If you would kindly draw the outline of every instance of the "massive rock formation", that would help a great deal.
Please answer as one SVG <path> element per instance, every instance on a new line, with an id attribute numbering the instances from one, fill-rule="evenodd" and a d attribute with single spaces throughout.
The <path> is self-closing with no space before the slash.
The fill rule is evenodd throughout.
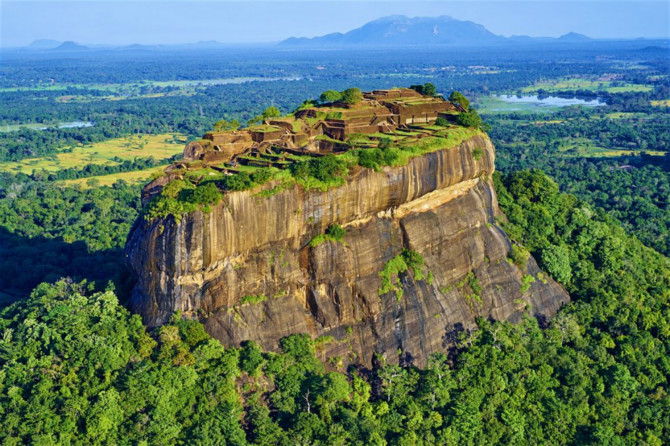
<path id="1" fill-rule="evenodd" d="M 270 197 L 259 197 L 256 190 L 226 193 L 225 200 L 207 213 L 193 212 L 177 222 L 171 217 L 150 222 L 138 220 L 131 231 L 126 248 L 127 259 L 139 278 L 130 304 L 150 326 L 165 323 L 175 311 L 202 321 L 209 333 L 226 345 L 237 345 L 243 340 L 254 340 L 267 350 L 277 350 L 279 339 L 293 333 L 305 333 L 331 341 L 321 343 L 323 357 L 369 365 L 375 353 L 384 354 L 391 363 L 402 357 L 422 366 L 431 352 L 444 351 L 453 343 L 455 331 L 474 328 L 477 317 L 516 321 L 526 312 L 546 319 L 570 298 L 558 284 L 541 274 L 532 257 L 522 269 L 506 260 L 511 243 L 496 221 L 501 216 L 490 176 L 494 170 L 494 148 L 487 136 L 479 134 L 454 147 L 411 159 L 406 166 L 375 170 L 356 168 L 345 185 L 327 191 L 305 190 L 297 185 Z M 415 251 L 424 258 L 426 278 L 420 280 L 409 270 L 400 274 L 401 298 L 392 292 L 379 296 L 381 270 L 404 249 Z M 342 241 L 328 241 L 310 248 L 309 241 L 335 223 L 347 229 Z M 527 290 L 522 289 L 522 279 L 530 274 L 537 278 Z"/>

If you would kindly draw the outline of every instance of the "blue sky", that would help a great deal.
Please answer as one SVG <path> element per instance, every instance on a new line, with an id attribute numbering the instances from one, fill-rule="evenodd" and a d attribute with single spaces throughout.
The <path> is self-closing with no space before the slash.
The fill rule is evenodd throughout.
<path id="1" fill-rule="evenodd" d="M 104 0 L 74 1 L 13 1 L 1 0 L 0 4 L 1 46 L 6 47 L 23 46 L 37 39 L 71 40 L 89 44 L 132 44 L 183 43 L 210 40 L 233 43 L 278 41 L 291 36 L 313 36 L 339 31 L 348 31 L 378 17 L 394 14 L 413 16 L 428 16 L 449 15 L 457 19 L 478 22 L 496 34 L 508 35 L 557 36 L 572 31 L 582 33 L 595 38 L 670 38 L 670 1 L 546 1 L 542 0 L 526 1 L 477 0 L 459 1 L 364 1 L 360 0 L 340 1 L 229 1 L 225 0 L 202 2 L 151 0 L 129 2 Z"/>

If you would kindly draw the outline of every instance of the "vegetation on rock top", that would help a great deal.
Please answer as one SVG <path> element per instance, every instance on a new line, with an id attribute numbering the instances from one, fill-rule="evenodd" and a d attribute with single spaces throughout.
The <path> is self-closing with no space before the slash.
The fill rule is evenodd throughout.
<path id="1" fill-rule="evenodd" d="M 198 210 L 206 211 L 212 206 L 222 200 L 226 191 L 240 191 L 252 189 L 265 184 L 274 179 L 280 182 L 282 186 L 270 189 L 267 193 L 259 192 L 258 197 L 268 197 L 296 183 L 307 190 L 315 189 L 324 191 L 345 184 L 349 169 L 356 166 L 378 170 L 384 166 L 397 167 L 406 165 L 412 158 L 433 152 L 458 146 L 462 142 L 480 133 L 477 128 L 452 127 L 437 136 L 426 137 L 411 145 L 398 144 L 385 136 L 374 142 L 369 136 L 357 137 L 356 144 L 360 146 L 373 146 L 368 148 L 358 148 L 342 153 L 296 161 L 289 165 L 289 169 L 281 170 L 273 167 L 265 168 L 255 168 L 232 175 L 205 177 L 196 184 L 187 175 L 185 179 L 171 181 L 168 185 L 176 184 L 162 191 L 150 201 L 143 211 L 147 221 L 174 216 L 176 220 L 180 220 L 182 215 Z M 189 176 L 197 179 L 198 174 Z M 478 154 L 473 151 L 473 158 Z"/>

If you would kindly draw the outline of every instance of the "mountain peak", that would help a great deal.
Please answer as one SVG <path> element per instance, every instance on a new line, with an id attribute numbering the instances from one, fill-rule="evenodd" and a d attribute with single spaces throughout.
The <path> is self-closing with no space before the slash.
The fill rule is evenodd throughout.
<path id="1" fill-rule="evenodd" d="M 63 43 L 57 40 L 49 39 L 39 39 L 35 40 L 25 47 L 31 49 L 52 49 L 57 47 Z"/>
<path id="2" fill-rule="evenodd" d="M 409 17 L 402 15 L 390 15 L 376 19 L 345 33 L 335 33 L 311 38 L 299 37 L 292 37 L 283 41 L 279 45 L 290 46 L 313 47 L 346 47 L 353 46 L 360 47 L 447 46 L 481 46 L 505 44 L 543 44 L 555 42 L 571 43 L 575 44 L 592 41 L 589 37 L 574 32 L 570 32 L 558 38 L 521 36 L 506 37 L 494 34 L 483 26 L 471 21 L 462 21 L 447 15 L 435 17 Z"/>
<path id="3" fill-rule="evenodd" d="M 559 41 L 572 42 L 580 42 L 591 41 L 592 39 L 585 35 L 574 32 L 570 32 L 563 35 L 558 38 Z"/>
<path id="4" fill-rule="evenodd" d="M 73 41 L 66 41 L 61 44 L 53 49 L 55 51 L 74 51 L 85 50 L 89 49 L 89 48 L 83 45 L 77 43 Z"/>
<path id="5" fill-rule="evenodd" d="M 409 17 L 401 15 L 390 15 L 371 21 L 358 28 L 345 33 L 335 33 L 323 36 L 311 38 L 291 38 L 284 41 L 282 45 L 295 45 L 321 47 L 349 45 L 364 46 L 400 46 L 431 45 L 464 45 L 468 46 L 495 43 L 503 38 L 492 33 L 482 26 L 473 22 L 457 20 L 449 16 L 429 17 Z"/>

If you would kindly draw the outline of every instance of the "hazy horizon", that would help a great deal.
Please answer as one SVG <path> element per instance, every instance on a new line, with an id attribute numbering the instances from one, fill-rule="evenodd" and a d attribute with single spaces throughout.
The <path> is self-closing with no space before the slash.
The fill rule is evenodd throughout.
<path id="1" fill-rule="evenodd" d="M 670 7 L 667 2 L 643 1 L 612 2 L 606 1 L 532 1 L 516 2 L 494 1 L 425 1 L 412 3 L 396 1 L 290 1 L 238 2 L 225 0 L 205 2 L 159 1 L 146 0 L 138 2 L 112 1 L 2 1 L 2 47 L 20 47 L 42 39 L 69 41 L 90 45 L 177 44 L 210 41 L 235 44 L 250 43 L 272 43 L 291 37 L 312 37 L 335 32 L 347 32 L 375 19 L 388 15 L 431 16 L 449 15 L 458 20 L 469 20 L 482 25 L 493 33 L 506 36 L 525 35 L 536 37 L 556 37 L 573 31 L 597 39 L 669 38 L 670 34 L 668 22 Z"/>

